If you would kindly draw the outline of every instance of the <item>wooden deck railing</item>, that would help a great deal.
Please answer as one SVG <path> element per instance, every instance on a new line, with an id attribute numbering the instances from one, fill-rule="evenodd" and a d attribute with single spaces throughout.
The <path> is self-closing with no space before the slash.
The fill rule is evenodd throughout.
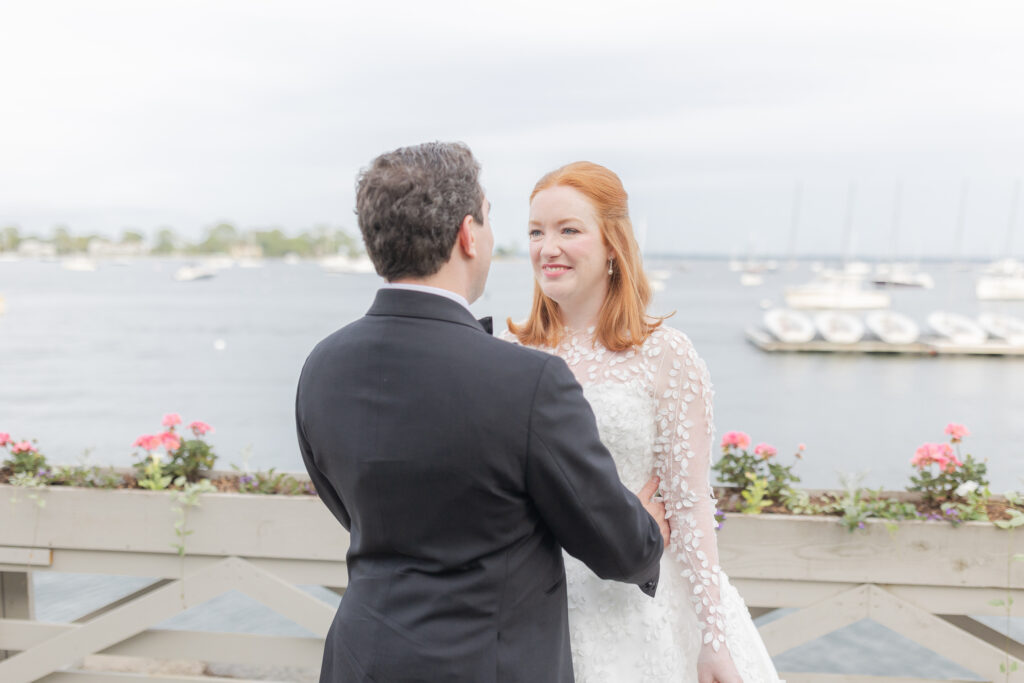
<path id="1" fill-rule="evenodd" d="M 179 557 L 174 524 L 178 517 L 168 495 L 141 491 L 51 490 L 40 493 L 44 507 L 8 486 L 0 486 L 0 682 L 82 683 L 153 680 L 144 676 L 79 670 L 75 663 L 92 654 L 319 669 L 323 638 L 336 610 L 296 586 L 321 584 L 342 593 L 347 582 L 344 559 L 348 536 L 316 498 L 207 493 L 187 514 L 186 554 Z M 941 523 L 904 522 L 894 534 L 872 521 L 865 532 L 850 534 L 833 519 L 766 515 L 758 517 L 731 515 L 718 537 L 723 566 L 755 615 L 781 607 L 797 610 L 760 628 L 770 654 L 777 655 L 862 619 L 872 619 L 989 681 L 1024 681 L 1024 646 L 974 620 L 970 615 L 1006 615 L 1006 608 L 991 603 L 1012 598 L 1012 615 L 1024 616 L 1024 562 L 1010 562 L 1011 554 L 1024 553 L 1024 531 L 1016 535 L 983 523 L 970 523 L 956 529 Z M 72 623 L 43 623 L 34 619 L 31 573 L 48 571 L 153 577 L 153 583 Z M 230 590 L 240 591 L 309 630 L 316 637 L 287 637 L 154 629 L 155 625 Z M 779 672 L 790 683 L 906 683 L 922 679 Z M 159 678 L 172 683 L 198 680 L 188 675 Z M 999 667 L 1022 667 L 1008 677 Z"/>

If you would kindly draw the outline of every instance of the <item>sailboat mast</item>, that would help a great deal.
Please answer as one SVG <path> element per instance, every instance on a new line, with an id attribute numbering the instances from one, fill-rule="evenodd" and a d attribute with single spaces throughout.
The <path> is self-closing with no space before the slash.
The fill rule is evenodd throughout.
<path id="1" fill-rule="evenodd" d="M 796 248 L 802 200 L 802 181 L 798 181 L 795 188 L 791 216 L 791 225 L 789 245 L 789 259 L 790 267 L 795 266 L 796 258 Z"/>
<path id="2" fill-rule="evenodd" d="M 1018 177 L 1014 184 L 1011 200 L 1010 210 L 1004 250 L 1004 258 L 1012 258 L 1013 237 L 1016 224 L 1021 188 L 1021 181 Z"/>
<path id="3" fill-rule="evenodd" d="M 970 187 L 970 179 L 965 179 L 962 184 L 960 198 L 955 237 L 954 249 L 956 264 L 961 265 L 963 256 L 963 242 L 966 220 L 967 205 Z"/>
<path id="4" fill-rule="evenodd" d="M 844 266 L 850 261 L 851 255 L 850 251 L 851 247 L 854 207 L 857 189 L 856 182 L 851 181 L 849 185 L 847 199 L 845 221 L 844 232 L 842 246 L 842 258 Z"/>
<path id="5" fill-rule="evenodd" d="M 897 181 L 895 189 L 894 200 L 893 216 L 890 241 L 890 262 L 895 263 L 897 259 L 898 239 L 900 225 L 901 221 L 903 184 L 902 181 Z"/>

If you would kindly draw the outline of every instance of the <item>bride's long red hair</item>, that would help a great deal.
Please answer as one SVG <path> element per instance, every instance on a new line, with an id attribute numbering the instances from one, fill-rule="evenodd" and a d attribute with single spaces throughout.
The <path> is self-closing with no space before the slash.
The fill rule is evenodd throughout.
<path id="1" fill-rule="evenodd" d="M 662 324 L 664 317 L 649 316 L 646 311 L 651 297 L 651 287 L 642 267 L 639 249 L 628 213 L 628 196 L 618 176 L 609 169 L 591 162 L 580 161 L 566 165 L 543 176 L 535 186 L 530 196 L 530 202 L 540 191 L 557 186 L 570 187 L 582 193 L 594 207 L 603 241 L 614 256 L 614 272 L 609 277 L 608 290 L 600 311 L 594 338 L 611 351 L 622 351 L 642 344 L 654 330 Z M 565 330 L 559 305 L 544 294 L 535 279 L 533 303 L 528 319 L 519 325 L 507 319 L 507 327 L 523 345 L 554 347 L 562 340 Z"/>

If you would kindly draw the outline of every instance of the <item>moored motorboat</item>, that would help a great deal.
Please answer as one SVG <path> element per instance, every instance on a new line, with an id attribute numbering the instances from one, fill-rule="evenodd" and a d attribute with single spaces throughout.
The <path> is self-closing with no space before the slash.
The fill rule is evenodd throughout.
<path id="1" fill-rule="evenodd" d="M 72 257 L 61 260 L 61 267 L 66 270 L 77 272 L 93 272 L 97 270 L 97 263 L 91 259 L 83 257 Z"/>
<path id="2" fill-rule="evenodd" d="M 842 278 L 840 279 L 819 279 L 803 285 L 786 288 L 785 299 L 788 307 L 801 309 L 880 309 L 889 307 L 891 299 L 887 293 L 863 288 L 859 279 Z"/>
<path id="3" fill-rule="evenodd" d="M 891 311 L 870 311 L 865 317 L 865 322 L 868 329 L 881 340 L 890 344 L 911 344 L 917 341 L 920 335 L 920 328 L 913 320 L 902 314 Z"/>
<path id="4" fill-rule="evenodd" d="M 976 284 L 976 295 L 979 300 L 1024 300 L 1024 274 L 1016 275 L 994 276 L 986 276 L 979 278 Z"/>
<path id="5" fill-rule="evenodd" d="M 846 313 L 834 311 L 825 311 L 815 315 L 814 322 L 821 335 L 829 342 L 840 344 L 853 344 L 859 341 L 863 337 L 865 330 L 864 324 L 859 317 Z"/>
<path id="6" fill-rule="evenodd" d="M 907 264 L 897 263 L 881 264 L 876 267 L 875 274 L 872 278 L 872 282 L 875 286 L 884 287 L 888 286 L 895 287 L 901 287 L 931 289 L 935 286 L 934 279 L 927 273 L 919 271 Z"/>
<path id="7" fill-rule="evenodd" d="M 180 267 L 173 275 L 174 281 L 184 282 L 209 279 L 215 276 L 216 270 L 209 267 L 193 265 Z"/>
<path id="8" fill-rule="evenodd" d="M 804 343 L 813 339 L 816 333 L 815 325 L 807 315 L 787 309 L 778 308 L 765 311 L 762 322 L 771 334 L 781 341 L 789 343 Z"/>
<path id="9" fill-rule="evenodd" d="M 328 273 L 349 274 L 372 274 L 376 272 L 374 265 L 367 255 L 362 255 L 358 257 L 354 257 L 339 254 L 333 256 L 322 258 L 319 262 L 322 268 Z"/>

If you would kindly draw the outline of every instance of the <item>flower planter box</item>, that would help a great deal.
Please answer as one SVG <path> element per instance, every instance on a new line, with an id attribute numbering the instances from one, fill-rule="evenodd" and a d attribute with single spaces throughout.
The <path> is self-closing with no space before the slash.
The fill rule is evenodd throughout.
<path id="1" fill-rule="evenodd" d="M 836 517 L 780 515 L 774 514 L 748 515 L 729 513 L 723 527 L 718 533 L 721 563 L 731 578 L 848 583 L 852 582 L 928 586 L 1024 589 L 1024 562 L 1008 563 L 1009 553 L 1024 553 L 1024 528 L 1012 533 L 985 522 L 967 522 L 956 528 L 946 522 L 906 520 L 896 523 L 896 529 L 890 533 L 883 520 L 867 519 L 865 530 L 852 533 L 839 524 Z"/>
<path id="2" fill-rule="evenodd" d="M 284 667 L 301 666 L 317 671 L 325 636 L 336 609 L 298 588 L 297 584 L 325 585 L 340 591 L 348 583 L 344 558 L 348 547 L 348 535 L 316 497 L 223 493 L 202 493 L 198 506 L 185 508 L 185 537 L 175 532 L 181 509 L 170 492 L 52 487 L 32 491 L 0 484 L 0 679 L 6 683 L 27 683 L 56 673 L 60 680 L 99 680 L 96 673 L 57 671 L 93 654 Z M 154 584 L 92 613 L 75 624 L 45 624 L 33 620 L 31 571 L 55 571 L 154 577 Z M 154 629 L 155 625 L 229 591 L 240 591 L 314 633 L 313 637 L 285 637 Z M 184 541 L 184 556 L 176 547 Z"/>
<path id="3" fill-rule="evenodd" d="M 176 505 L 168 492 L 51 488 L 37 492 L 0 485 L 0 571 L 11 586 L 31 571 L 88 572 L 162 577 L 173 582 L 114 606 L 81 625 L 43 625 L 31 621 L 30 596 L 16 590 L 0 597 L 0 650 L 24 653 L 0 663 L 0 681 L 27 683 L 92 653 L 218 661 L 232 652 L 235 661 L 281 665 L 301 663 L 315 669 L 334 610 L 294 588 L 294 584 L 346 585 L 347 534 L 316 497 L 213 493 L 201 495 L 198 507 L 188 508 L 184 558 L 177 554 Z M 719 537 L 720 561 L 754 613 L 781 607 L 798 609 L 760 629 L 771 654 L 777 654 L 864 618 L 872 618 L 990 680 L 999 677 L 998 664 L 1023 660 L 1024 646 L 1001 640 L 968 615 L 1004 615 L 1006 609 L 989 602 L 1014 596 L 1013 615 L 1024 615 L 1024 562 L 1010 562 L 1011 554 L 1024 552 L 1024 528 L 1013 533 L 976 521 L 955 528 L 942 522 L 904 521 L 891 533 L 882 520 L 868 520 L 865 531 L 850 533 L 833 517 L 729 514 Z M 156 631 L 149 626 L 228 590 L 241 590 L 308 627 L 318 637 L 290 639 L 246 635 Z M 784 673 L 790 683 L 828 680 L 822 673 Z M 46 504 L 41 507 L 29 495 L 37 494 Z"/>
<path id="4" fill-rule="evenodd" d="M 181 542 L 174 530 L 179 514 L 171 493 L 164 491 L 86 489 L 66 487 L 50 487 L 35 491 L 0 484 L 0 546 L 62 550 L 138 553 L 177 556 L 176 546 Z M 200 496 L 199 505 L 186 510 L 187 529 L 192 532 L 185 538 L 186 556 L 238 557 L 344 562 L 349 536 L 316 497 L 225 493 L 205 493 Z M 35 495 L 46 504 L 41 506 L 29 495 Z"/>

